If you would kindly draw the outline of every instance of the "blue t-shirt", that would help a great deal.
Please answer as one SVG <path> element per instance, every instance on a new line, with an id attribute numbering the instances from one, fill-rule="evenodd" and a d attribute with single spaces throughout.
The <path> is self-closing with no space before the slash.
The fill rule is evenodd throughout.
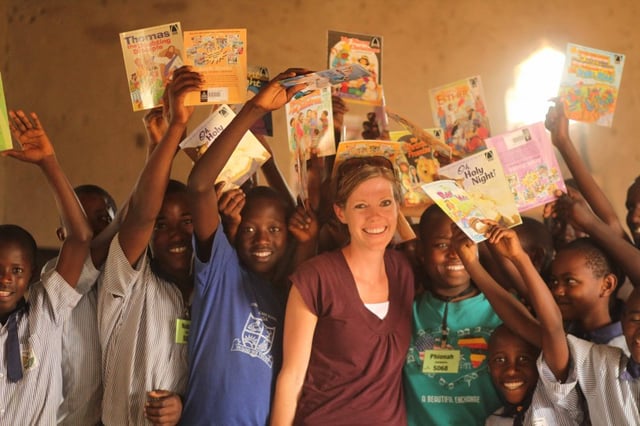
<path id="1" fill-rule="evenodd" d="M 284 306 L 271 284 L 242 266 L 235 250 L 230 244 L 220 226 L 214 238 L 210 260 L 204 264 L 196 258 L 194 266 L 195 284 L 188 341 L 189 363 L 189 380 L 181 421 L 185 425 L 260 425 L 268 423 L 272 393 L 282 357 L 281 343 Z"/>

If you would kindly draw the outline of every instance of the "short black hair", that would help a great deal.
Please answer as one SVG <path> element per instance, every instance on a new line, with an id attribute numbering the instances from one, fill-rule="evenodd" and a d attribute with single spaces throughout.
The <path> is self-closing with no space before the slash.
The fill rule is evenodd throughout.
<path id="1" fill-rule="evenodd" d="M 246 202 L 241 213 L 241 217 L 246 209 L 252 204 L 254 200 L 261 199 L 265 199 L 273 201 L 275 203 L 280 205 L 284 212 L 286 221 L 293 215 L 293 207 L 281 194 L 271 187 L 260 185 L 251 188 L 245 193 L 246 197 Z"/>
<path id="2" fill-rule="evenodd" d="M 108 208 L 112 209 L 114 213 L 117 211 L 117 206 L 115 201 L 111 195 L 103 188 L 97 185 L 91 184 L 85 184 L 74 187 L 74 191 L 78 197 L 83 194 L 95 194 L 100 196 L 104 198 Z"/>
<path id="3" fill-rule="evenodd" d="M 20 226 L 12 224 L 4 224 L 0 226 L 0 244 L 9 243 L 16 243 L 22 248 L 29 259 L 31 263 L 32 270 L 32 274 L 35 272 L 36 268 L 37 245 L 35 240 L 29 232 Z"/>
<path id="4" fill-rule="evenodd" d="M 168 182 L 165 192 L 165 196 L 172 193 L 182 193 L 180 192 L 186 193 L 187 191 L 187 187 L 184 183 L 177 180 L 171 179 Z"/>
<path id="5" fill-rule="evenodd" d="M 421 240 L 426 240 L 425 236 L 429 229 L 432 225 L 436 217 L 446 216 L 446 213 L 436 204 L 431 204 L 422 214 L 420 218 L 419 225 L 419 235 Z"/>
<path id="6" fill-rule="evenodd" d="M 613 260 L 605 250 L 591 238 L 587 237 L 583 237 L 574 240 L 568 243 L 559 249 L 558 253 L 571 250 L 580 252 L 585 258 L 587 266 L 591 269 L 594 275 L 599 278 L 609 274 L 614 274 L 618 280 L 619 287 L 624 281 L 625 277 L 620 267 Z"/>

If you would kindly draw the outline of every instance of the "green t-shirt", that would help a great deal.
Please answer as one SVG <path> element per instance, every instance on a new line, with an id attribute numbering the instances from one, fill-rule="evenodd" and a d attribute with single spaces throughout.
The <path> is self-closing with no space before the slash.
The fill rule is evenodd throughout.
<path id="1" fill-rule="evenodd" d="M 409 425 L 484 425 L 486 418 L 502 405 L 500 398 L 491 381 L 487 366 L 487 347 L 490 335 L 496 327 L 502 323 L 482 293 L 462 301 L 449 303 L 447 318 L 448 339 L 446 347 L 450 352 L 426 352 L 427 358 L 459 359 L 456 372 L 440 373 L 423 372 L 423 362 L 426 351 L 439 350 L 442 346 L 442 334 L 443 316 L 446 302 L 433 297 L 430 292 L 426 292 L 413 304 L 413 320 L 412 337 L 404 368 L 404 379 L 405 397 Z M 445 368 L 431 361 L 426 364 L 434 369 Z"/>

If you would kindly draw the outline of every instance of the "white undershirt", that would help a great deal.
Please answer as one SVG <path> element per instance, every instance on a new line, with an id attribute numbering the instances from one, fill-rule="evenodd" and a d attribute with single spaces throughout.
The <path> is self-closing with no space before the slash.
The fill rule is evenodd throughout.
<path id="1" fill-rule="evenodd" d="M 384 301 L 386 302 L 376 303 L 365 303 L 365 307 L 381 319 L 385 318 L 388 312 L 389 305 L 389 301 Z"/>

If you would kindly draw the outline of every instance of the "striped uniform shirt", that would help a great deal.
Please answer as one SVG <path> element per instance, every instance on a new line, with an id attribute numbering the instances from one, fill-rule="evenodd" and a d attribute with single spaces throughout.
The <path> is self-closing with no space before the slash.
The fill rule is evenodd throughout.
<path id="1" fill-rule="evenodd" d="M 22 358 L 23 378 L 15 383 L 9 382 L 7 376 L 7 362 L 4 348 L 7 337 L 7 328 L 6 323 L 0 330 L 0 425 L 52 425 L 56 423 L 56 413 L 62 399 L 61 340 L 63 324 L 81 297 L 55 270 L 43 276 L 42 281 L 31 285 L 28 309 L 19 315 L 17 324 Z"/>
<path id="2" fill-rule="evenodd" d="M 71 426 L 78 425 L 94 425 L 100 422 L 101 414 L 102 390 L 101 369 L 101 351 L 98 337 L 97 314 L 97 290 L 95 284 L 101 271 L 95 269 L 90 254 L 85 261 L 78 283 L 75 289 L 82 297 L 63 326 L 62 341 L 62 360 L 63 400 L 58 410 L 57 420 L 59 425 Z M 54 268 L 57 261 L 57 257 L 48 262 L 43 268 L 43 274 Z"/>
<path id="3" fill-rule="evenodd" d="M 570 369 L 568 379 L 562 384 L 557 381 L 551 371 L 542 358 L 538 361 L 538 367 L 545 390 L 556 404 L 565 408 L 575 416 L 579 416 L 583 412 L 582 404 L 586 403 L 591 424 L 596 425 L 640 425 L 639 401 L 640 397 L 640 379 L 633 379 L 626 370 L 628 358 L 620 348 L 604 345 L 599 345 L 568 335 L 567 339 L 569 346 L 571 357 Z M 584 396 L 584 403 L 581 399 L 580 391 Z"/>
<path id="4" fill-rule="evenodd" d="M 102 420 L 105 425 L 134 425 L 145 424 L 144 407 L 146 400 L 146 392 L 156 389 L 164 389 L 183 395 L 186 387 L 187 375 L 187 345 L 176 343 L 176 320 L 185 316 L 186 306 L 178 286 L 159 277 L 152 272 L 148 257 L 145 253 L 134 268 L 130 265 L 119 243 L 119 235 L 112 241 L 98 288 L 98 322 L 100 342 L 102 350 L 102 370 L 104 387 Z"/>

